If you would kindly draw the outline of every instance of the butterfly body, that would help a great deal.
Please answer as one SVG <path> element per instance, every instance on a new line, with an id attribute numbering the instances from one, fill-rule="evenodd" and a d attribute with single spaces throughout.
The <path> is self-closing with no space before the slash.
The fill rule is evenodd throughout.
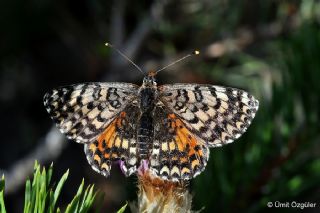
<path id="1" fill-rule="evenodd" d="M 154 72 L 149 72 L 144 78 L 141 86 L 127 83 L 88 83 L 72 85 L 55 89 L 45 95 L 44 100 L 44 105 L 57 126 L 68 138 L 85 144 L 85 152 L 89 163 L 94 170 L 107 177 L 110 173 L 112 162 L 120 160 L 122 169 L 127 176 L 136 172 L 142 161 L 147 161 L 150 170 L 153 174 L 162 178 L 174 181 L 191 179 L 203 171 L 209 158 L 209 148 L 225 145 L 232 142 L 244 133 L 254 117 L 258 107 L 258 101 L 246 92 L 238 89 L 211 85 L 189 84 L 174 84 L 157 86 Z"/>
<path id="2" fill-rule="evenodd" d="M 140 108 L 139 125 L 137 135 L 137 148 L 138 148 L 137 152 L 140 160 L 144 159 L 148 159 L 150 155 L 150 150 L 152 150 L 153 136 L 154 131 L 153 130 L 154 127 L 153 122 L 155 103 L 157 99 L 157 91 L 155 77 L 148 75 L 143 79 L 143 84 L 139 90 L 140 102 Z"/>

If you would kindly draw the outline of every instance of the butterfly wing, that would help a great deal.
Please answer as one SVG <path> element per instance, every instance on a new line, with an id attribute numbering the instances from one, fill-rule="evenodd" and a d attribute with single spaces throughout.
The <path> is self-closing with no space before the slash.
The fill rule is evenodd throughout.
<path id="1" fill-rule="evenodd" d="M 102 133 L 105 129 L 118 114 L 123 111 L 127 104 L 136 98 L 138 86 L 136 85 L 125 83 L 86 83 L 84 84 L 72 85 L 55 89 L 44 95 L 44 104 L 48 112 L 62 133 L 66 134 L 69 139 L 73 139 L 80 143 L 88 143 L 93 141 L 96 137 Z"/>
<path id="2" fill-rule="evenodd" d="M 188 130 L 201 139 L 210 147 L 220 146 L 232 142 L 243 134 L 246 130 L 254 117 L 259 105 L 258 101 L 253 96 L 242 90 L 232 88 L 208 85 L 188 84 L 174 84 L 172 85 L 164 85 L 159 87 L 160 99 L 178 118 L 182 120 Z"/>
<path id="3" fill-rule="evenodd" d="M 150 169 L 155 175 L 165 179 L 176 181 L 180 179 L 189 179 L 201 173 L 204 169 L 208 160 L 209 150 L 203 140 L 199 138 L 188 129 L 184 121 L 164 105 L 162 103 L 158 103 L 154 115 L 155 124 L 154 131 L 154 138 L 151 156 L 150 159 Z"/>
<path id="4" fill-rule="evenodd" d="M 136 171 L 137 155 L 136 142 L 137 122 L 140 112 L 138 107 L 130 104 L 125 107 L 125 109 L 118 114 L 109 124 L 101 134 L 91 143 L 85 145 L 85 152 L 89 163 L 95 171 L 107 177 L 110 173 L 111 166 L 111 162 L 114 161 L 120 160 L 122 171 L 128 176 Z"/>
<path id="5" fill-rule="evenodd" d="M 128 176 L 136 170 L 136 147 L 135 142 L 136 122 L 139 111 L 137 107 L 131 104 L 137 99 L 137 93 L 138 86 L 132 84 L 122 83 L 86 83 L 58 88 L 48 93 L 44 97 L 44 104 L 48 112 L 57 125 L 61 132 L 65 134 L 69 139 L 73 139 L 80 143 L 85 143 L 85 152 L 89 163 L 95 171 L 102 174 L 107 177 L 110 173 L 111 165 L 112 161 L 120 160 L 124 163 L 123 168 Z"/>

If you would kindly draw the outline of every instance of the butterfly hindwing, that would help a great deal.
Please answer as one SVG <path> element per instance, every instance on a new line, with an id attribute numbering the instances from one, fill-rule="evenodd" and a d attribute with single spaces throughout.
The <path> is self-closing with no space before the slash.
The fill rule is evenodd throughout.
<path id="1" fill-rule="evenodd" d="M 190 179 L 204 170 L 209 156 L 209 150 L 203 141 L 187 129 L 185 123 L 172 112 L 171 112 L 163 105 L 158 104 L 154 114 L 155 116 L 154 141 L 150 161 L 150 170 L 156 175 L 162 178 L 176 181 L 182 179 Z"/>
<path id="2" fill-rule="evenodd" d="M 186 84 L 174 84 L 172 85 L 164 85 L 159 87 L 161 101 L 181 119 L 189 130 L 204 141 L 210 147 L 220 146 L 232 142 L 244 133 L 254 117 L 258 107 L 258 101 L 246 92 L 238 89 L 223 87 L 208 85 Z"/>
<path id="3" fill-rule="evenodd" d="M 111 167 L 111 163 L 119 160 L 119 162 L 123 163 L 122 168 L 124 173 L 128 176 L 136 171 L 137 157 L 136 140 L 137 122 L 139 111 L 137 107 L 132 105 L 128 105 L 125 109 L 118 114 L 109 124 L 105 129 L 94 141 L 95 142 L 85 144 L 85 152 L 89 163 L 95 171 L 102 174 L 107 177 L 109 175 Z"/>
<path id="4" fill-rule="evenodd" d="M 103 132 L 116 115 L 124 109 L 129 102 L 136 98 L 138 86 L 127 83 L 86 83 L 84 84 L 72 85 L 59 88 L 47 93 L 44 97 L 44 104 L 48 112 L 62 133 L 65 133 L 67 137 L 81 143 L 88 143 L 94 140 L 99 134 Z"/>

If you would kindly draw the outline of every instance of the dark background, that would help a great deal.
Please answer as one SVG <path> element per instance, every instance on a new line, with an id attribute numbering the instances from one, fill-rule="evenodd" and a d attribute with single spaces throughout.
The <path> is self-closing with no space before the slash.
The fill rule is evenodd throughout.
<path id="1" fill-rule="evenodd" d="M 94 183 L 100 191 L 105 191 L 104 212 L 112 212 L 124 205 L 127 200 L 132 201 L 136 199 L 136 177 L 125 178 L 115 165 L 112 170 L 111 177 L 106 179 L 94 172 L 86 161 L 82 145 L 67 140 L 57 131 L 43 106 L 42 99 L 45 93 L 54 87 L 90 81 L 121 81 L 141 84 L 142 75 L 115 52 L 104 46 L 108 40 L 124 52 L 144 70 L 158 69 L 196 49 L 200 50 L 202 54 L 169 68 L 158 75 L 159 83 L 187 82 L 216 84 L 246 89 L 260 101 L 260 108 L 249 130 L 236 142 L 222 148 L 211 149 L 211 155 L 206 170 L 191 182 L 190 189 L 194 197 L 194 209 L 205 207 L 204 212 L 259 212 L 269 210 L 266 204 L 270 201 L 317 202 L 317 209 L 304 209 L 310 212 L 320 211 L 320 135 L 319 131 L 320 53 L 320 2 L 315 0 L 294 1 L 232 0 L 125 1 L 79 0 L 57 1 L 49 0 L 35 1 L 6 0 L 0 2 L 0 136 L 0 170 L 6 177 L 6 203 L 8 212 L 23 212 L 24 180 L 31 175 L 34 160 L 38 159 L 43 166 L 54 162 L 54 181 L 70 167 L 70 176 L 62 193 L 61 206 L 70 201 L 83 177 L 87 183 Z M 291 211 L 295 210 L 285 208 L 272 210 Z"/>

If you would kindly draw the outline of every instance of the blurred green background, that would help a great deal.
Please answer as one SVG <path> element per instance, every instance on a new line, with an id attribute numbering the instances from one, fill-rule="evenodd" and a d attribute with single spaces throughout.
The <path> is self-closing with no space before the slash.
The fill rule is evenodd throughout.
<path id="1" fill-rule="evenodd" d="M 125 178 L 115 165 L 112 170 L 111 177 L 106 179 L 94 172 L 86 161 L 82 145 L 66 140 L 59 144 L 60 149 L 50 145 L 50 132 L 53 124 L 43 106 L 42 99 L 45 92 L 57 86 L 90 81 L 121 81 L 141 84 L 142 78 L 140 73 L 113 51 L 105 47 L 104 43 L 108 41 L 114 44 L 145 70 L 160 68 L 194 50 L 199 48 L 201 55 L 169 68 L 158 75 L 159 84 L 180 82 L 191 83 L 207 83 L 242 88 L 254 95 L 260 102 L 260 108 L 252 124 L 245 134 L 233 144 L 221 148 L 211 149 L 210 159 L 205 171 L 191 182 L 190 189 L 194 197 L 193 210 L 204 208 L 203 212 L 268 212 L 267 202 L 281 201 L 317 202 L 317 208 L 305 208 L 309 212 L 318 212 L 320 207 L 320 106 L 320 2 L 316 0 L 291 1 L 233 0 L 124 1 L 80 0 L 55 1 L 51 0 L 35 1 L 0 1 L 0 110 L 0 131 L 1 135 L 0 162 L 1 173 L 6 175 L 8 188 L 6 198 L 8 212 L 22 212 L 24 187 L 22 181 L 32 174 L 24 164 L 32 162 L 39 156 L 39 162 L 48 165 L 53 160 L 56 176 L 61 176 L 66 169 L 70 167 L 70 176 L 62 193 L 64 197 L 60 206 L 70 201 L 83 176 L 87 183 L 95 183 L 100 190 L 106 193 L 104 203 L 105 212 L 112 212 L 121 207 L 127 201 L 136 200 L 136 177 Z M 55 151 L 39 149 L 45 143 Z M 276 209 L 272 210 L 290 212 L 296 210 L 291 208 Z"/>

